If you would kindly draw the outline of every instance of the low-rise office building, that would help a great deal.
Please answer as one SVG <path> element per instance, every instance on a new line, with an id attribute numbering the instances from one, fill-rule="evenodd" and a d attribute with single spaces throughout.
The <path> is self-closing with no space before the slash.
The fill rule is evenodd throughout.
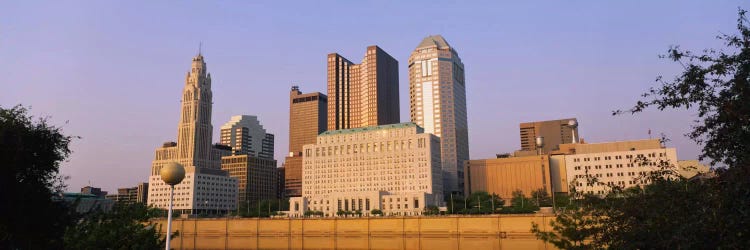
<path id="1" fill-rule="evenodd" d="M 660 170 L 660 164 L 664 163 L 676 168 L 678 166 L 676 149 L 664 147 L 658 139 L 626 141 L 584 144 L 560 144 L 560 153 L 567 153 L 565 160 L 568 184 L 579 193 L 584 193 L 604 195 L 608 192 L 610 185 L 616 185 L 625 188 L 649 183 L 647 179 L 640 177 Z M 590 178 L 596 178 L 596 182 L 589 182 Z"/>
<path id="2" fill-rule="evenodd" d="M 515 157 L 474 160 L 467 161 L 464 166 L 465 180 L 465 194 L 471 194 L 472 192 L 483 191 L 492 194 L 496 194 L 504 200 L 510 201 L 514 191 L 521 191 L 524 195 L 529 196 L 535 191 L 540 190 L 544 190 L 549 194 L 551 189 L 550 172 L 550 160 L 548 155 L 534 155 L 533 156 Z"/>
<path id="3" fill-rule="evenodd" d="M 412 123 L 396 124 L 340 130 L 328 131 L 318 136 L 315 144 L 305 145 L 303 149 L 303 162 L 302 197 L 291 198 L 289 215 L 294 216 L 302 216 L 305 211 L 320 211 L 329 216 L 336 216 L 338 211 L 360 212 L 366 216 L 374 209 L 382 210 L 385 214 L 404 215 L 420 215 L 426 206 L 432 205 L 439 206 L 443 205 L 442 178 L 440 163 L 440 141 L 435 135 L 423 133 L 422 128 Z"/>
<path id="4" fill-rule="evenodd" d="M 228 172 L 230 176 L 238 179 L 238 200 L 239 204 L 249 204 L 249 202 L 254 202 L 262 200 L 271 200 L 277 198 L 278 176 L 276 165 L 276 160 L 261 158 L 249 155 L 234 155 L 230 156 L 222 157 L 222 170 Z"/>
<path id="5" fill-rule="evenodd" d="M 118 188 L 117 194 L 106 195 L 106 198 L 114 201 L 121 204 L 147 203 L 148 193 L 148 183 L 139 183 L 137 186 L 129 188 Z"/>
<path id="6" fill-rule="evenodd" d="M 238 189 L 238 183 L 237 179 L 232 177 L 225 171 L 218 169 L 205 168 L 192 166 L 185 166 L 185 177 L 182 182 L 174 186 L 174 202 L 173 209 L 184 214 L 220 214 L 237 209 Z M 157 208 L 164 209 L 168 209 L 170 196 L 170 186 L 163 182 L 160 176 L 156 175 L 151 175 L 149 186 L 148 204 Z"/>

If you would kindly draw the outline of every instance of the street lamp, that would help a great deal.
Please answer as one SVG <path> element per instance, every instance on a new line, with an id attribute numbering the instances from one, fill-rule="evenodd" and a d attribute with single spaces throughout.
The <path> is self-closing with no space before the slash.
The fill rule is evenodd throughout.
<path id="1" fill-rule="evenodd" d="M 184 167 L 180 164 L 175 162 L 170 162 L 160 170 L 161 179 L 167 184 L 170 185 L 170 195 L 168 215 L 168 224 L 166 240 L 166 250 L 170 250 L 171 232 L 173 206 L 174 186 L 180 183 L 184 179 L 185 175 L 185 171 Z"/>

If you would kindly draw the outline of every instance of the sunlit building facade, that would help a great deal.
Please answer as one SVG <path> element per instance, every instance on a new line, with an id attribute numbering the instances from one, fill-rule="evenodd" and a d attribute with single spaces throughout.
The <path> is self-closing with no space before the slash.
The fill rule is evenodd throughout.
<path id="1" fill-rule="evenodd" d="M 464 161 L 469 160 L 469 149 L 464 65 L 455 49 L 440 35 L 425 37 L 409 57 L 409 88 L 411 121 L 424 128 L 425 133 L 430 133 L 439 137 L 441 142 L 441 152 L 444 192 L 461 193 L 464 188 L 464 176 L 463 167 Z"/>
<path id="2" fill-rule="evenodd" d="M 374 209 L 380 209 L 386 214 L 411 215 L 421 214 L 427 205 L 443 206 L 442 183 L 442 173 L 440 169 L 440 147 L 439 138 L 431 134 L 424 133 L 422 128 L 412 123 L 402 123 L 344 130 L 327 131 L 318 136 L 315 144 L 305 145 L 303 149 L 304 154 L 302 196 L 290 199 L 290 216 L 301 216 L 306 211 L 320 211 L 329 216 L 335 216 L 338 211 L 359 211 L 367 215 Z"/>
<path id="3" fill-rule="evenodd" d="M 167 210 L 169 204 L 170 188 L 161 180 L 160 173 L 161 168 L 171 162 L 176 162 L 181 164 L 185 167 L 186 175 L 184 180 L 175 187 L 174 209 L 184 214 L 213 213 L 218 214 L 237 209 L 237 180 L 221 170 L 221 157 L 231 155 L 231 148 L 220 144 L 212 145 L 212 130 L 211 119 L 212 105 L 211 76 L 207 72 L 206 64 L 202 55 L 198 54 L 192 61 L 191 69 L 187 74 L 181 102 L 181 113 L 178 128 L 177 142 L 168 142 L 156 150 L 150 173 L 148 189 L 148 205 Z"/>

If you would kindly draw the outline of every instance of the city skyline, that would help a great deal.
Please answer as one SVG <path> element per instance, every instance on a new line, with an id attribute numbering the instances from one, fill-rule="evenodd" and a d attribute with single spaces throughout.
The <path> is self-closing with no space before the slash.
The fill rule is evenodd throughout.
<path id="1" fill-rule="evenodd" d="M 175 90 L 181 86 L 185 60 L 195 53 L 201 40 L 204 44 L 204 53 L 211 62 L 215 80 L 213 125 L 222 124 L 234 114 L 255 114 L 276 138 L 275 154 L 277 158 L 287 155 L 288 115 L 286 100 L 289 87 L 297 84 L 307 92 L 325 92 L 325 55 L 334 51 L 357 58 L 364 46 L 378 44 L 398 61 L 406 62 L 410 52 L 424 36 L 439 34 L 445 36 L 459 51 L 466 67 L 467 97 L 471 159 L 490 157 L 494 154 L 518 150 L 518 123 L 576 117 L 582 124 L 580 137 L 592 142 L 648 138 L 651 130 L 654 138 L 664 132 L 672 141 L 668 144 L 679 149 L 679 159 L 695 158 L 699 147 L 682 135 L 691 127 L 691 112 L 680 111 L 611 117 L 610 111 L 631 106 L 660 73 L 669 79 L 680 67 L 657 57 L 671 45 L 681 44 L 685 49 L 700 49 L 717 45 L 709 34 L 732 30 L 736 17 L 731 15 L 739 3 L 688 3 L 676 10 L 681 15 L 665 16 L 660 13 L 675 10 L 665 3 L 655 4 L 649 11 L 639 11 L 637 4 L 621 4 L 605 8 L 597 5 L 585 7 L 583 17 L 575 18 L 572 4 L 555 13 L 553 4 L 542 8 L 548 16 L 535 21 L 505 12 L 516 9 L 537 13 L 529 6 L 496 6 L 485 11 L 471 5 L 455 10 L 465 17 L 471 10 L 477 12 L 474 22 L 489 25 L 466 26 L 466 21 L 453 24 L 438 21 L 437 29 L 421 25 L 405 25 L 395 31 L 384 29 L 404 20 L 387 21 L 368 32 L 356 32 L 347 38 L 334 41 L 313 36 L 304 47 L 283 51 L 287 43 L 275 43 L 317 32 L 326 35 L 325 29 L 315 29 L 296 36 L 276 34 L 304 31 L 278 15 L 269 19 L 278 23 L 262 32 L 269 40 L 233 41 L 231 33 L 238 30 L 247 36 L 252 34 L 249 27 L 262 29 L 249 22 L 212 31 L 212 36 L 184 35 L 178 25 L 191 26 L 173 19 L 135 33 L 146 37 L 171 28 L 175 31 L 150 39 L 130 39 L 120 33 L 133 27 L 126 19 L 142 26 L 146 21 L 132 20 L 138 8 L 125 5 L 120 16 L 105 18 L 104 14 L 119 8 L 103 3 L 95 3 L 81 11 L 64 11 L 79 5 L 52 4 L 40 10 L 39 15 L 49 15 L 39 20 L 17 14 L 26 13 L 24 3 L 14 3 L 0 11 L 0 22 L 10 27 L 0 39 L 2 89 L 0 105 L 7 107 L 19 104 L 32 106 L 31 114 L 51 117 L 51 123 L 62 126 L 65 133 L 82 137 L 72 143 L 74 153 L 60 170 L 73 178 L 67 182 L 71 191 L 89 183 L 110 192 L 146 180 L 155 147 L 174 138 L 175 124 L 178 120 L 179 95 Z M 408 121 L 408 77 L 405 63 L 399 65 L 401 121 Z M 73 16 L 102 7 L 103 13 L 82 16 L 104 22 L 85 27 Z M 167 6 L 156 6 L 154 10 L 144 10 L 145 20 L 152 20 Z M 531 105 L 518 105 L 519 100 L 536 97 L 547 100 Z M 506 18 L 493 18 L 492 9 L 510 15 Z M 228 11 L 226 6 L 208 6 L 213 12 Z M 191 12 L 184 11 L 177 20 L 190 20 Z M 34 30 L 40 20 L 49 24 L 45 29 Z M 619 34 L 605 32 L 609 25 L 617 27 Z M 195 23 L 203 30 L 217 23 Z M 277 53 L 278 57 L 267 63 L 264 57 Z M 408 12 L 409 6 L 401 6 L 395 12 Z M 697 15 L 707 15 L 713 18 L 690 19 Z M 513 27 L 513 19 L 526 29 Z M 259 57 L 253 54 L 264 50 L 268 52 Z M 219 138 L 219 130 L 214 130 L 213 139 Z M 227 22 L 232 19 L 217 19 L 213 22 Z M 276 64 L 275 69 L 259 65 Z M 53 37 L 61 40 L 55 43 L 48 42 Z M 48 23 L 62 16 L 59 23 Z M 366 8 L 383 9 L 373 4 Z M 189 7 L 177 6 L 178 12 Z M 295 61 L 286 65 L 278 61 Z M 324 18 L 321 23 L 333 22 Z M 551 41 L 538 41 L 543 37 Z"/>

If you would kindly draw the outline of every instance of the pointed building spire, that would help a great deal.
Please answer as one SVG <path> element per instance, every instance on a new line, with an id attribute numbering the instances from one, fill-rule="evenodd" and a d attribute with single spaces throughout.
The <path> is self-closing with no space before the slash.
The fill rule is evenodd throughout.
<path id="1" fill-rule="evenodd" d="M 198 56 L 201 56 L 202 54 L 202 42 L 199 42 L 199 45 Z"/>

